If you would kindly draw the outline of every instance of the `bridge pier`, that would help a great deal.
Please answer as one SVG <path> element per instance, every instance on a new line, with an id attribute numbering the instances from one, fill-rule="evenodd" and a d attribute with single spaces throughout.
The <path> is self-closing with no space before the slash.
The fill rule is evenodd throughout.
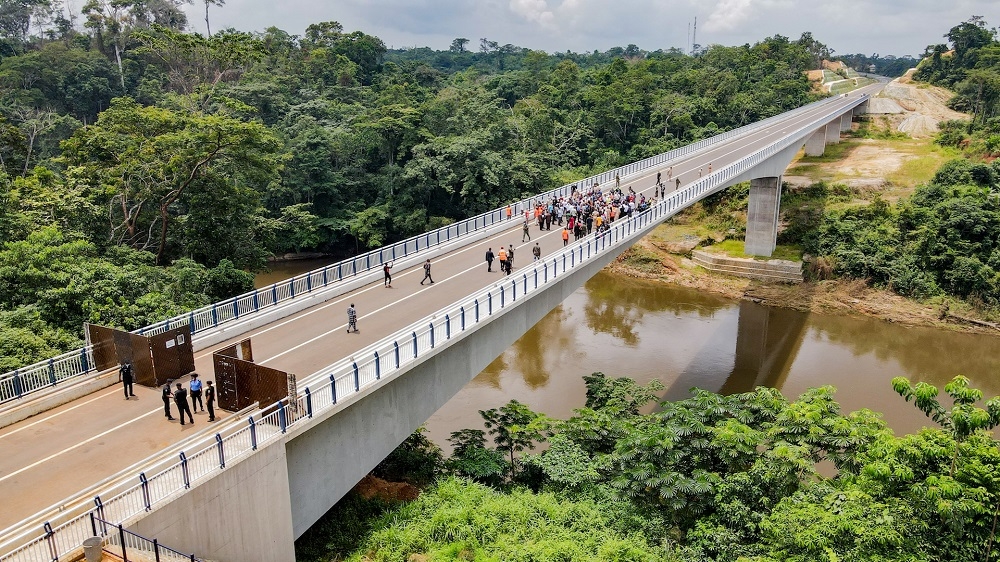
<path id="1" fill-rule="evenodd" d="M 844 114 L 841 118 L 840 123 L 840 132 L 847 132 L 851 131 L 852 125 L 853 114 L 849 112 Z"/>
<path id="2" fill-rule="evenodd" d="M 826 132 L 825 127 L 818 130 L 808 137 L 805 147 L 805 155 L 811 157 L 816 157 L 821 156 L 825 153 L 826 137 Z"/>
<path id="3" fill-rule="evenodd" d="M 778 213 L 780 205 L 781 176 L 773 177 L 753 178 L 750 183 L 750 190 L 745 243 L 745 253 L 749 255 L 764 256 L 771 256 L 775 248 L 778 222 Z"/>
<path id="4" fill-rule="evenodd" d="M 826 132 L 826 144 L 839 144 L 840 140 L 840 124 L 839 120 L 837 120 L 828 124 L 825 128 Z"/>
<path id="5" fill-rule="evenodd" d="M 866 100 L 866 101 L 859 105 L 855 107 L 852 111 L 853 115 L 860 115 L 869 113 L 870 100 Z"/>

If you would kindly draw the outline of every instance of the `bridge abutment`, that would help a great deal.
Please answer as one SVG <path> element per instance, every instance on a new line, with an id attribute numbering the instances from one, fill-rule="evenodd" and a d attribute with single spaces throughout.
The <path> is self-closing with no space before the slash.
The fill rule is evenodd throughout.
<path id="1" fill-rule="evenodd" d="M 279 439 L 238 460 L 170 501 L 156 508 L 128 527 L 142 536 L 156 537 L 159 541 L 183 552 L 195 552 L 204 560 L 295 562 L 292 516 L 285 443 Z"/>
<path id="2" fill-rule="evenodd" d="M 778 213 L 780 205 L 781 176 L 751 179 L 745 245 L 745 253 L 749 255 L 766 256 L 771 256 L 775 248 L 778 222 Z"/>

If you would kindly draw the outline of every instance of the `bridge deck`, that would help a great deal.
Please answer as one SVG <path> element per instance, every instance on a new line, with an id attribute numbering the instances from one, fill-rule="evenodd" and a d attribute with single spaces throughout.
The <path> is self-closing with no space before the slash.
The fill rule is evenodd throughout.
<path id="1" fill-rule="evenodd" d="M 163 419 L 159 390 L 136 386 L 137 398 L 125 402 L 120 386 L 114 386 L 0 430 L 0 497 L 4 498 L 4 509 L 0 510 L 0 529 L 9 527 L 159 452 L 211 429 L 205 413 L 195 414 L 196 424 L 183 426 Z M 256 362 L 299 375 L 300 380 L 468 294 L 501 279 L 498 263 L 489 274 L 484 263 L 485 248 L 511 244 L 517 248 L 514 271 L 532 261 L 530 247 L 539 241 L 543 257 L 561 247 L 561 229 L 542 232 L 533 224 L 530 243 L 521 243 L 520 219 L 513 217 L 510 229 L 432 260 L 434 285 L 419 285 L 424 271 L 419 267 L 393 272 L 393 288 L 387 288 L 379 281 L 195 354 L 197 371 L 208 381 L 212 378 L 211 352 L 246 337 L 252 337 Z M 710 162 L 716 171 L 769 143 L 808 118 L 804 117 L 782 122 L 742 138 L 717 145 L 673 165 L 674 178 L 680 177 L 682 186 L 699 178 L 699 168 L 707 175 Z M 632 186 L 637 192 L 652 193 L 656 169 L 622 179 L 622 189 Z M 346 334 L 346 309 L 352 301 L 358 309 L 360 332 Z M 666 184 L 666 167 L 662 167 L 663 179 Z"/>

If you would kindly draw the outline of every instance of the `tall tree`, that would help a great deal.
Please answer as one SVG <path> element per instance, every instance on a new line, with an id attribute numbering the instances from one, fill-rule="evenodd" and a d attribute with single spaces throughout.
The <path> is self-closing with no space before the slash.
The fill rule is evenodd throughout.
<path id="1" fill-rule="evenodd" d="M 205 10 L 205 16 L 206 28 L 208 37 L 212 36 L 210 25 L 209 16 L 209 9 L 210 5 L 221 6 L 225 5 L 225 0 L 204 0 Z"/>
<path id="2" fill-rule="evenodd" d="M 117 98 L 94 126 L 80 130 L 64 144 L 64 161 L 70 166 L 80 168 L 74 173 L 96 185 L 106 186 L 111 196 L 104 204 L 108 207 L 110 226 L 109 239 L 141 249 L 155 248 L 157 264 L 164 262 L 173 217 L 184 210 L 174 206 L 183 198 L 190 204 L 195 203 L 185 197 L 189 190 L 210 190 L 221 177 L 230 182 L 247 182 L 261 191 L 274 177 L 280 165 L 279 153 L 280 143 L 270 131 L 260 124 L 243 122 L 228 116 L 141 106 L 129 98 Z M 206 197 L 205 204 L 214 204 L 217 198 Z"/>

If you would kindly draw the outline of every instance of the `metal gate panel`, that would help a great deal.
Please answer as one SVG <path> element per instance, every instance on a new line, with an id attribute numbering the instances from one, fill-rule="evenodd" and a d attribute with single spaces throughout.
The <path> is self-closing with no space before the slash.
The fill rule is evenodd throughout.
<path id="1" fill-rule="evenodd" d="M 151 387 L 158 387 L 170 380 L 175 380 L 194 370 L 194 360 L 189 327 L 173 329 L 159 335 L 147 337 L 120 330 L 92 324 L 86 324 L 88 339 L 94 347 L 95 367 L 99 370 L 111 369 L 127 361 L 133 365 L 134 383 Z"/>
<path id="2" fill-rule="evenodd" d="M 176 380 L 194 371 L 194 363 L 193 350 L 191 346 L 190 331 L 188 327 L 174 329 L 149 337 L 149 347 L 155 371 L 154 377 L 157 387 L 171 380 Z"/>
<path id="3" fill-rule="evenodd" d="M 118 359 L 115 348 L 114 334 L 115 330 L 102 326 L 86 323 L 85 327 L 88 342 L 92 345 L 96 371 L 103 371 L 115 367 L 118 363 Z"/>
<path id="4" fill-rule="evenodd" d="M 128 336 L 129 342 L 129 346 L 128 351 L 130 355 L 123 358 L 123 354 L 119 352 L 120 359 L 127 359 L 132 363 L 135 383 L 146 386 L 155 388 L 157 386 L 156 381 L 154 365 L 150 347 L 150 342 L 148 338 L 126 332 L 121 332 Z M 116 348 L 118 338 L 116 332 Z"/>
<path id="5" fill-rule="evenodd" d="M 230 356 L 225 355 L 218 353 L 213 354 L 214 373 L 218 396 L 218 402 L 220 409 L 232 412 L 241 410 L 238 405 L 239 395 L 237 387 L 236 359 Z"/>
<path id="6" fill-rule="evenodd" d="M 214 376 L 217 388 L 219 408 L 224 410 L 235 412 L 257 403 L 265 410 L 276 402 L 288 396 L 290 383 L 294 389 L 293 377 L 282 371 L 258 365 L 252 362 L 252 347 L 249 338 L 238 343 L 219 350 L 213 353 Z"/>
<path id="7" fill-rule="evenodd" d="M 257 387 L 254 389 L 255 399 L 261 406 L 270 406 L 288 396 L 288 379 L 289 375 L 286 372 L 263 366 L 255 365 L 257 377 Z"/>

